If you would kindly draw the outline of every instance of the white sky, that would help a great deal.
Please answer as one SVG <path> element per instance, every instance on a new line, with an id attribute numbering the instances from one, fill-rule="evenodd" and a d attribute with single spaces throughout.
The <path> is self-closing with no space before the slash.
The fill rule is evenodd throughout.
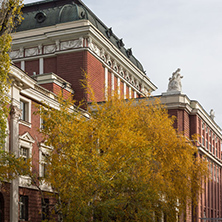
<path id="1" fill-rule="evenodd" d="M 113 32 L 120 38 L 123 38 L 126 48 L 132 48 L 134 56 L 141 62 L 148 76 L 151 80 L 158 88 L 152 95 L 157 95 L 166 92 L 169 78 L 177 68 L 181 68 L 181 73 L 184 77 L 182 80 L 183 92 L 192 100 L 197 100 L 209 114 L 210 109 L 214 109 L 216 116 L 215 120 L 220 127 L 222 127 L 222 89 L 221 85 L 222 81 L 222 0 L 127 0 L 82 0 L 108 27 L 112 27 Z M 34 0 L 25 0 L 24 3 L 36 2 Z"/>

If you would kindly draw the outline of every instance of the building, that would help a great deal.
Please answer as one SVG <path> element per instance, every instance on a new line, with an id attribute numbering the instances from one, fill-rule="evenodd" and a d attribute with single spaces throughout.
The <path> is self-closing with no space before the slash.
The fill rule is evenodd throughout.
<path id="1" fill-rule="evenodd" d="M 145 73 L 141 64 L 133 55 L 132 50 L 124 48 L 124 42 L 113 33 L 112 28 L 107 27 L 81 0 L 46 0 L 26 5 L 23 9 L 24 22 L 17 28 L 17 33 L 13 35 L 13 46 L 10 55 L 14 63 L 10 74 L 13 81 L 10 97 L 12 98 L 12 109 L 9 119 L 9 135 L 10 141 L 6 147 L 14 152 L 17 156 L 21 155 L 25 158 L 32 157 L 33 163 L 33 172 L 41 176 L 44 172 L 44 152 L 47 152 L 48 147 L 44 146 L 41 135 L 38 130 L 41 126 L 41 120 L 39 116 L 33 115 L 37 105 L 44 101 L 57 109 L 56 94 L 62 89 L 64 94 L 74 94 L 74 98 L 78 101 L 89 99 L 81 85 L 81 80 L 85 78 L 83 74 L 85 71 L 89 76 L 89 81 L 95 93 L 96 101 L 104 101 L 116 88 L 121 98 L 139 98 L 153 92 L 156 87 Z M 176 116 L 175 127 L 190 139 L 194 133 L 201 136 L 197 145 L 199 149 L 199 156 L 206 155 L 208 159 L 213 180 L 203 184 L 204 192 L 201 196 L 197 210 L 188 212 L 187 221 L 200 221 L 199 217 L 222 217 L 221 186 L 221 143 L 222 137 L 221 130 L 213 120 L 213 113 L 209 116 L 198 102 L 190 100 L 187 96 L 181 93 L 181 86 L 172 84 L 169 88 L 168 92 L 160 96 L 162 103 L 166 104 L 170 115 Z M 19 218 L 24 221 L 40 221 L 47 210 L 36 187 L 30 185 L 30 177 L 22 177 L 13 180 L 11 184 L 5 184 L 5 192 L 0 193 L 1 207 L 5 221 L 16 222 Z M 51 188 L 42 184 L 42 189 L 47 192 Z M 53 200 L 46 196 L 44 201 L 49 203 Z M 174 73 L 179 74 L 179 70 Z M 176 83 L 180 83 L 179 79 Z"/>
<path id="2" fill-rule="evenodd" d="M 40 75 L 35 78 L 30 77 L 18 67 L 11 65 L 10 78 L 12 82 L 11 88 L 8 96 L 11 98 L 11 111 L 8 120 L 7 135 L 5 149 L 13 152 L 17 157 L 21 155 L 24 159 L 31 158 L 32 162 L 32 171 L 36 177 L 43 177 L 45 172 L 44 157 L 50 148 L 44 145 L 43 138 L 39 130 L 42 128 L 42 122 L 40 116 L 33 113 L 38 110 L 38 107 L 43 101 L 52 107 L 58 109 L 59 105 L 57 99 L 57 95 L 58 91 L 63 90 L 64 96 L 73 93 L 70 84 L 58 76 L 52 73 Z M 42 202 L 42 198 L 37 188 L 29 176 L 20 176 L 20 177 L 11 181 L 11 183 L 6 183 L 2 184 L 0 196 L 1 201 L 0 208 L 0 221 L 9 221 L 14 222 L 19 220 L 26 221 L 40 221 L 44 216 L 43 212 L 47 210 Z M 43 183 L 37 185 L 42 189 L 45 194 L 44 201 L 49 204 L 53 204 L 52 199 L 47 193 L 51 191 L 50 187 Z M 41 86 L 41 84 L 46 84 L 54 90 L 50 91 Z M 66 84 L 66 89 L 63 89 L 64 83 Z"/>
<path id="3" fill-rule="evenodd" d="M 221 197 L 222 187 L 221 175 L 222 171 L 222 157 L 221 153 L 222 137 L 221 128 L 215 123 L 214 118 L 214 113 L 211 109 L 210 115 L 206 112 L 199 102 L 194 100 L 190 100 L 186 95 L 182 93 L 182 88 L 180 84 L 180 79 L 175 85 L 172 81 L 174 74 L 178 75 L 180 70 L 177 70 L 173 75 L 169 83 L 167 92 L 162 94 L 161 96 L 158 96 L 162 103 L 166 105 L 169 114 L 176 117 L 175 121 L 174 126 L 179 132 L 183 132 L 185 136 L 191 139 L 193 135 L 199 135 L 197 145 L 199 152 L 199 158 L 207 158 L 211 178 L 206 183 L 202 182 L 203 193 L 199 194 L 198 201 L 198 206 L 187 213 L 187 221 L 209 221 L 207 220 L 200 220 L 200 218 L 210 218 L 214 219 L 218 218 L 222 218 L 222 201 Z"/>

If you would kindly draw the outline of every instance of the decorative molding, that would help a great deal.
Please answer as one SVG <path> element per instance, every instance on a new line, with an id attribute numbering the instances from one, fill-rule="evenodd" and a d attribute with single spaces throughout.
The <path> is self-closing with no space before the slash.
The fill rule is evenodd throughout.
<path id="1" fill-rule="evenodd" d="M 11 58 L 12 59 L 22 58 L 24 55 L 24 48 L 22 47 L 18 50 L 9 52 L 9 55 Z"/>
<path id="2" fill-rule="evenodd" d="M 36 142 L 35 141 L 29 133 L 30 132 L 27 132 L 22 135 L 18 137 L 20 138 L 20 139 L 27 142 L 32 143 Z"/>
<path id="3" fill-rule="evenodd" d="M 44 48 L 43 53 L 46 54 L 53 53 L 57 50 L 57 46 L 55 45 L 46 45 L 48 46 L 44 46 Z"/>
<path id="4" fill-rule="evenodd" d="M 124 70 L 124 68 L 120 65 L 118 65 L 118 63 L 115 59 L 111 58 L 111 55 L 107 53 L 106 52 L 104 48 L 103 47 L 100 51 L 98 45 L 95 43 L 91 37 L 90 37 L 86 40 L 88 40 L 88 45 L 89 49 L 102 59 L 103 61 L 117 73 L 126 80 L 127 83 L 131 85 L 142 94 L 147 95 L 147 91 L 146 93 L 140 89 L 142 84 L 142 79 L 140 82 L 136 76 L 136 75 L 132 73 L 130 75 L 128 71 Z"/>
<path id="5" fill-rule="evenodd" d="M 42 52 L 42 48 L 43 48 L 42 44 L 39 44 L 38 47 L 39 53 L 41 56 Z"/>
<path id="6" fill-rule="evenodd" d="M 16 106 L 12 106 L 11 108 L 10 115 L 11 113 L 11 118 L 16 120 L 20 120 L 19 119 L 21 115 L 21 110 Z"/>
<path id="7" fill-rule="evenodd" d="M 38 47 L 34 47 L 36 48 L 25 49 L 25 57 L 27 57 L 34 56 L 39 54 L 38 51 Z"/>
<path id="8" fill-rule="evenodd" d="M 78 40 L 74 40 L 62 42 L 60 44 L 60 49 L 63 50 L 71 49 L 76 48 L 83 47 L 83 39 L 81 36 Z"/>

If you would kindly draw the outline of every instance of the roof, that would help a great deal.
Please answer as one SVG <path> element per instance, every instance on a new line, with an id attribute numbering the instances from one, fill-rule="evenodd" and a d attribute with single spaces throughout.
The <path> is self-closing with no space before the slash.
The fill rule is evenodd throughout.
<path id="1" fill-rule="evenodd" d="M 29 30 L 39 28 L 56 25 L 56 24 L 86 19 L 90 21 L 110 42 L 117 47 L 119 51 L 123 54 L 138 68 L 145 73 L 142 65 L 133 55 L 131 49 L 124 48 L 123 40 L 118 38 L 112 31 L 112 29 L 107 27 L 81 0 L 44 0 L 33 3 L 27 4 L 22 8 L 24 20 L 21 25 L 17 28 L 17 32 Z"/>

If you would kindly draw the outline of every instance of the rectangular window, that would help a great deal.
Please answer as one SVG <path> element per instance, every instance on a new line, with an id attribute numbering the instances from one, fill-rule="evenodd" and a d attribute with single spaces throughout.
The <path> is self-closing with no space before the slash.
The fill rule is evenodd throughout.
<path id="1" fill-rule="evenodd" d="M 202 128 L 204 131 L 205 127 L 204 123 L 202 123 L 202 124 Z"/>
<path id="2" fill-rule="evenodd" d="M 20 195 L 20 220 L 28 221 L 28 196 L 26 196 L 22 195 L 21 197 Z"/>
<path id="3" fill-rule="evenodd" d="M 205 146 L 205 140 L 203 135 L 202 138 L 202 145 Z"/>
<path id="4" fill-rule="evenodd" d="M 21 115 L 20 119 L 21 117 L 21 120 L 26 121 L 28 121 L 28 103 L 24 101 L 21 100 L 20 103 Z"/>
<path id="5" fill-rule="evenodd" d="M 45 152 L 41 151 L 41 152 L 40 156 L 41 154 L 40 161 L 40 177 L 44 177 L 42 178 L 46 177 L 47 167 L 47 158 L 49 158 L 49 155 Z"/>
<path id="6" fill-rule="evenodd" d="M 23 158 L 26 162 L 29 157 L 29 149 L 24 147 L 21 147 L 20 150 L 20 157 L 24 157 Z"/>
<path id="7" fill-rule="evenodd" d="M 41 167 L 40 176 L 41 177 L 45 178 L 46 177 L 46 173 L 47 165 L 46 163 L 41 163 Z"/>
<path id="8" fill-rule="evenodd" d="M 42 220 L 49 220 L 49 199 L 45 198 L 43 199 L 42 200 Z"/>
<path id="9" fill-rule="evenodd" d="M 45 127 L 44 124 L 45 126 L 45 122 L 40 116 L 40 128 L 42 131 Z"/>

